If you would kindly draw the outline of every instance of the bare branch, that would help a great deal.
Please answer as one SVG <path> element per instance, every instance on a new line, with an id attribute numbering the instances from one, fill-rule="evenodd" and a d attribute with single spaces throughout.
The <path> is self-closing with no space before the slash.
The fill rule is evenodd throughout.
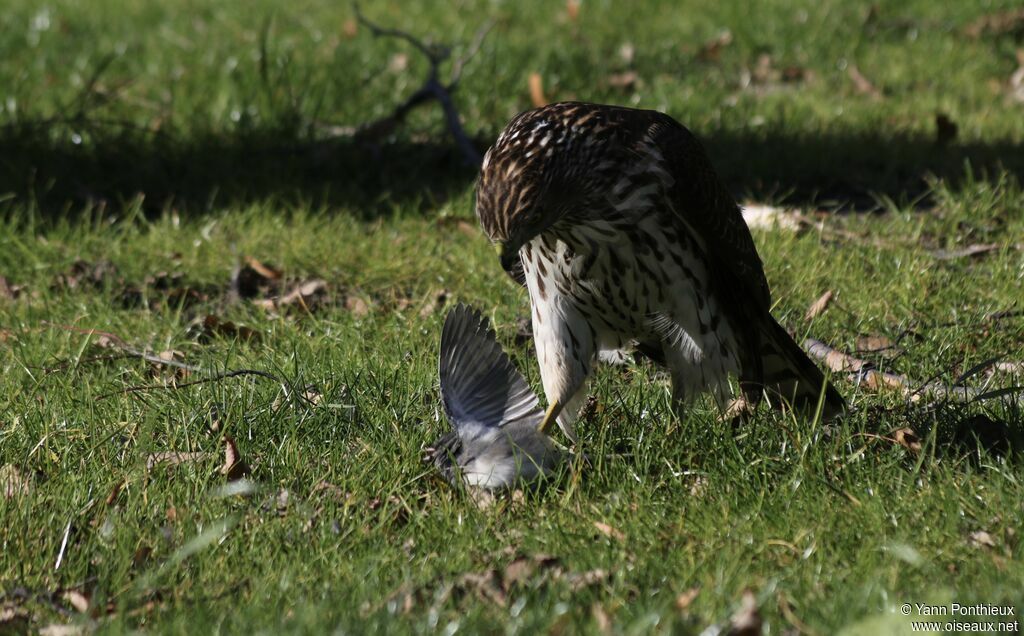
<path id="1" fill-rule="evenodd" d="M 428 44 L 407 32 L 398 29 L 383 27 L 369 20 L 361 11 L 358 2 L 353 2 L 353 8 L 357 21 L 368 28 L 375 37 L 390 37 L 404 40 L 419 50 L 428 60 L 432 67 L 432 72 L 436 72 L 436 68 L 450 57 L 451 50 L 445 46 Z"/>
<path id="2" fill-rule="evenodd" d="M 356 137 L 375 138 L 388 134 L 400 125 L 411 110 L 433 99 L 441 105 L 448 130 L 467 163 L 475 166 L 481 163 L 482 157 L 463 128 L 459 114 L 450 95 L 456 89 L 466 63 L 478 52 L 484 40 L 495 24 L 491 20 L 478 30 L 465 54 L 452 62 L 451 80 L 446 84 L 440 81 L 440 65 L 451 58 L 451 47 L 426 43 L 405 31 L 383 27 L 371 21 L 362 14 L 358 4 L 354 2 L 353 7 L 358 22 L 367 27 L 374 37 L 391 37 L 406 41 L 422 53 L 429 63 L 428 75 L 422 86 L 402 102 L 388 115 L 357 127 L 354 132 Z"/>
<path id="3" fill-rule="evenodd" d="M 462 72 L 466 64 L 475 56 L 482 46 L 484 41 L 496 24 L 495 20 L 488 20 L 478 29 L 465 53 L 461 56 L 453 60 L 451 78 L 448 85 L 448 90 L 453 90 L 460 80 Z"/>
<path id="4" fill-rule="evenodd" d="M 117 395 L 155 390 L 172 389 L 178 389 L 240 376 L 255 376 L 270 379 L 280 384 L 287 394 L 287 387 L 283 381 L 275 375 L 268 372 L 254 369 L 235 369 L 196 380 L 182 383 L 153 385 L 138 385 L 126 387 L 121 390 L 100 395 L 95 400 L 99 401 Z"/>
<path id="5" fill-rule="evenodd" d="M 97 335 L 106 339 L 107 345 L 115 348 L 123 353 L 122 357 L 138 358 L 154 364 L 172 367 L 199 374 L 209 374 L 208 369 L 151 354 L 132 347 L 121 337 L 113 333 L 43 321 L 51 327 L 88 335 Z M 240 376 L 255 376 L 272 380 L 281 386 L 286 395 L 291 394 L 286 383 L 276 375 L 265 371 L 247 368 L 230 370 L 218 373 L 196 380 L 185 383 L 129 386 L 117 391 L 97 396 L 96 402 L 117 395 L 163 389 L 178 389 Z M 62 370 L 71 365 L 71 361 L 65 361 L 49 369 Z M 95 356 L 84 361 L 96 361 L 113 358 L 109 356 Z"/>
<path id="6" fill-rule="evenodd" d="M 1005 389 L 981 391 L 971 387 L 959 386 L 955 383 L 951 386 L 940 383 L 933 378 L 914 389 L 914 383 L 905 376 L 877 370 L 874 364 L 837 350 L 819 340 L 808 338 L 803 342 L 803 347 L 811 357 L 824 363 L 828 368 L 837 373 L 848 373 L 855 382 L 868 389 L 877 391 L 886 388 L 895 389 L 912 402 L 919 402 L 924 395 L 960 402 L 970 402 L 1017 394 L 1024 394 L 1024 388 L 1012 387 Z M 977 368 L 990 366 L 994 361 L 988 361 Z"/>

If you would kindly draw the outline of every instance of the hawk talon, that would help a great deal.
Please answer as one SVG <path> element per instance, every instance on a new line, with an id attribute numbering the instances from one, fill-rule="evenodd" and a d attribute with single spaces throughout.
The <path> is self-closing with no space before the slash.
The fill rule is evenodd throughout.
<path id="1" fill-rule="evenodd" d="M 541 434 L 549 435 L 552 427 L 562 409 L 562 406 L 558 400 L 554 400 L 549 406 L 541 423 L 538 429 Z"/>

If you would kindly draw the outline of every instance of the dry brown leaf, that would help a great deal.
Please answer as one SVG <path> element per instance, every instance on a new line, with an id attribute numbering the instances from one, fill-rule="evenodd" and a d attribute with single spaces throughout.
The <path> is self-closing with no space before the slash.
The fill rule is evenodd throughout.
<path id="1" fill-rule="evenodd" d="M 226 476 L 229 481 L 235 481 L 249 474 L 250 470 L 240 453 L 232 436 L 224 435 L 224 463 L 220 469 L 220 473 Z"/>
<path id="2" fill-rule="evenodd" d="M 408 66 L 409 56 L 405 53 L 399 52 L 391 56 L 388 65 L 389 70 L 394 73 L 399 73 L 405 71 Z"/>
<path id="3" fill-rule="evenodd" d="M 185 357 L 184 353 L 178 350 L 165 350 L 158 353 L 156 357 L 163 361 L 174 362 L 183 362 Z"/>
<path id="4" fill-rule="evenodd" d="M 5 499 L 9 500 L 19 496 L 28 495 L 32 489 L 32 482 L 30 478 L 24 476 L 18 468 L 10 464 L 0 467 L 0 491 Z"/>
<path id="5" fill-rule="evenodd" d="M 311 494 L 314 494 L 329 498 L 337 502 L 345 502 L 350 497 L 340 487 L 325 480 L 321 480 L 311 489 Z"/>
<path id="6" fill-rule="evenodd" d="M 619 47 L 618 54 L 623 63 L 627 65 L 631 65 L 635 58 L 635 54 L 636 50 L 634 45 L 630 42 L 625 42 Z"/>
<path id="7" fill-rule="evenodd" d="M 271 281 L 280 280 L 284 273 L 280 269 L 263 263 L 254 257 L 250 256 L 246 256 L 244 260 L 248 266 L 265 279 Z"/>
<path id="8" fill-rule="evenodd" d="M 521 556 L 513 560 L 505 569 L 502 577 L 503 585 L 507 591 L 513 585 L 524 582 L 533 574 L 536 569 L 536 564 L 533 559 Z"/>
<path id="9" fill-rule="evenodd" d="M 969 537 L 971 545 L 975 547 L 983 547 L 992 548 L 996 547 L 996 543 L 991 534 L 985 531 L 980 530 L 971 533 Z"/>
<path id="10" fill-rule="evenodd" d="M 350 295 L 346 297 L 345 304 L 345 308 L 357 318 L 361 318 L 367 316 L 369 313 L 369 305 L 362 297 L 355 295 Z"/>
<path id="11" fill-rule="evenodd" d="M 805 634 L 814 633 L 795 613 L 789 600 L 782 590 L 778 590 L 776 595 L 779 609 L 785 620 L 789 622 L 795 629 L 796 633 Z"/>
<path id="12" fill-rule="evenodd" d="M 154 550 L 149 545 L 142 544 L 134 551 L 132 559 L 132 568 L 141 568 L 145 566 L 149 563 Z"/>
<path id="13" fill-rule="evenodd" d="M 32 617 L 29 611 L 24 607 L 19 604 L 15 605 L 5 603 L 0 606 L 0 633 L 9 634 L 26 634 L 31 633 L 29 627 Z"/>
<path id="14" fill-rule="evenodd" d="M 589 422 L 593 422 L 596 415 L 604 413 L 606 411 L 604 404 L 600 403 L 597 397 L 593 395 L 590 395 L 580 411 L 578 418 L 580 421 Z"/>
<path id="15" fill-rule="evenodd" d="M 342 25 L 342 33 L 345 38 L 351 39 L 357 36 L 358 32 L 358 24 L 356 20 L 352 18 L 347 18 Z"/>
<path id="16" fill-rule="evenodd" d="M 607 570 L 601 569 L 595 569 L 580 573 L 567 573 L 564 577 L 572 592 L 577 592 L 585 588 L 593 586 L 604 582 L 610 578 L 610 574 Z"/>
<path id="17" fill-rule="evenodd" d="M 581 0 L 566 0 L 566 14 L 569 20 L 573 22 L 578 21 L 581 5 Z"/>
<path id="18" fill-rule="evenodd" d="M 151 453 L 147 456 L 146 467 L 148 471 L 158 467 L 164 467 L 171 468 L 183 464 L 196 463 L 208 461 L 215 457 L 214 453 L 204 452 L 162 451 Z"/>
<path id="19" fill-rule="evenodd" d="M 698 475 L 693 480 L 690 486 L 689 493 L 691 497 L 700 497 L 706 492 L 709 484 L 709 481 L 706 476 Z"/>
<path id="20" fill-rule="evenodd" d="M 501 607 L 505 607 L 507 603 L 507 596 L 498 583 L 498 578 L 494 570 L 488 570 L 482 574 L 474 573 L 469 573 L 463 574 L 459 581 L 461 587 L 474 591 L 482 600 L 489 601 Z"/>
<path id="21" fill-rule="evenodd" d="M 603 607 L 599 603 L 594 603 L 591 608 L 591 614 L 594 620 L 597 631 L 602 634 L 608 634 L 612 633 L 612 623 L 611 619 Z"/>
<path id="22" fill-rule="evenodd" d="M 848 75 L 852 81 L 858 93 L 869 96 L 874 99 L 878 99 L 882 98 L 882 93 L 873 83 L 864 76 L 855 64 L 850 63 L 847 68 Z"/>
<path id="23" fill-rule="evenodd" d="M 507 592 L 514 586 L 526 581 L 538 572 L 552 572 L 556 577 L 561 573 L 558 558 L 548 554 L 540 553 L 529 556 L 518 556 L 508 564 L 502 574 L 502 588 Z M 510 546 L 507 550 L 513 550 Z"/>
<path id="24" fill-rule="evenodd" d="M 11 284 L 6 277 L 0 275 L 0 300 L 14 300 L 18 298 L 22 289 L 24 289 L 20 286 Z"/>
<path id="25" fill-rule="evenodd" d="M 94 263 L 77 258 L 66 271 L 57 275 L 52 284 L 53 289 L 74 289 L 86 286 L 93 288 L 102 287 L 108 279 L 117 277 L 118 269 L 110 260 L 102 259 Z"/>
<path id="26" fill-rule="evenodd" d="M 781 77 L 782 81 L 791 83 L 800 82 L 808 82 L 813 80 L 815 76 L 814 71 L 808 68 L 794 65 L 784 68 L 781 73 Z"/>
<path id="27" fill-rule="evenodd" d="M 281 279 L 281 273 L 279 269 L 266 265 L 251 257 L 247 257 L 244 264 L 233 271 L 231 279 L 231 289 L 238 297 L 246 299 L 262 296 Z"/>
<path id="28" fill-rule="evenodd" d="M 833 290 L 828 290 L 810 305 L 805 315 L 805 321 L 810 321 L 821 315 L 827 309 L 833 298 L 834 294 Z"/>
<path id="29" fill-rule="evenodd" d="M 318 406 L 323 399 L 323 393 L 314 385 L 307 385 L 303 390 L 303 397 L 313 406 Z"/>
<path id="30" fill-rule="evenodd" d="M 985 35 L 1024 34 L 1024 8 L 1018 8 L 985 15 L 964 27 L 964 33 L 971 38 L 978 38 Z"/>
<path id="31" fill-rule="evenodd" d="M 461 219 L 456 226 L 459 231 L 470 238 L 478 238 L 480 234 L 477 226 Z"/>
<path id="32" fill-rule="evenodd" d="M 920 439 L 914 431 L 909 426 L 895 430 L 891 434 L 893 441 L 899 445 L 916 454 L 920 452 L 922 448 Z"/>
<path id="33" fill-rule="evenodd" d="M 730 30 L 724 29 L 715 36 L 703 43 L 697 53 L 697 59 L 709 62 L 718 62 L 722 50 L 733 42 L 733 36 Z"/>
<path id="34" fill-rule="evenodd" d="M 731 636 L 760 636 L 762 633 L 762 619 L 760 615 L 756 598 L 751 590 L 745 590 L 742 597 L 741 606 L 732 617 L 727 633 Z"/>
<path id="35" fill-rule="evenodd" d="M 685 591 L 677 596 L 675 603 L 676 608 L 680 611 L 686 611 L 699 594 L 700 592 L 700 587 L 696 586 Z"/>
<path id="36" fill-rule="evenodd" d="M 548 101 L 543 90 L 543 80 L 539 73 L 534 72 L 529 75 L 528 81 L 529 93 L 532 105 L 537 108 L 547 105 Z"/>
<path id="37" fill-rule="evenodd" d="M 615 73 L 608 76 L 608 85 L 611 87 L 626 90 L 631 90 L 637 85 L 639 77 L 635 71 L 630 70 L 619 73 Z"/>
<path id="38" fill-rule="evenodd" d="M 85 625 L 76 624 L 55 624 L 57 623 L 40 628 L 39 633 L 40 636 L 81 636 L 86 633 Z"/>
<path id="39" fill-rule="evenodd" d="M 744 89 L 752 84 L 764 87 L 769 89 L 781 82 L 786 83 L 811 82 L 815 77 L 815 73 L 810 69 L 802 66 L 792 65 L 779 69 L 774 66 L 773 58 L 767 53 L 761 53 L 751 69 L 745 69 L 741 77 L 741 85 Z"/>
<path id="40" fill-rule="evenodd" d="M 741 395 L 731 400 L 730 400 L 723 412 L 718 416 L 718 421 L 723 422 L 729 422 L 738 417 L 754 413 L 756 405 L 750 403 L 745 395 Z"/>
<path id="41" fill-rule="evenodd" d="M 1024 49 L 1016 49 L 1016 56 L 1018 67 L 1011 76 L 1009 82 L 1010 95 L 1016 102 L 1024 102 Z"/>
<path id="42" fill-rule="evenodd" d="M 298 284 L 287 293 L 278 298 L 269 298 L 252 300 L 254 304 L 268 310 L 272 310 L 293 305 L 297 305 L 308 310 L 327 290 L 327 282 L 321 279 L 311 279 Z"/>
<path id="43" fill-rule="evenodd" d="M 622 542 L 626 541 L 626 536 L 621 531 L 606 523 L 594 520 L 593 525 L 599 532 L 608 537 L 616 540 Z"/>
<path id="44" fill-rule="evenodd" d="M 284 516 L 287 512 L 291 498 L 290 493 L 287 489 L 281 489 L 275 498 L 275 505 L 276 511 L 279 516 Z"/>
<path id="45" fill-rule="evenodd" d="M 403 585 L 389 596 L 386 604 L 390 612 L 399 612 L 403 615 L 410 613 L 416 604 L 416 591 L 407 585 Z"/>
<path id="46" fill-rule="evenodd" d="M 126 343 L 118 337 L 113 335 L 100 332 L 91 332 L 98 337 L 92 343 L 96 348 L 107 349 L 123 349 L 126 347 Z"/>
<path id="47" fill-rule="evenodd" d="M 113 486 L 104 503 L 108 507 L 116 503 L 123 489 L 128 483 L 126 479 L 122 479 Z"/>
<path id="48" fill-rule="evenodd" d="M 764 84 L 777 78 L 778 73 L 774 70 L 772 57 L 766 53 L 762 53 L 758 58 L 752 70 L 750 71 L 751 81 L 756 84 Z"/>
<path id="49" fill-rule="evenodd" d="M 421 309 L 419 313 L 420 318 L 427 318 L 444 307 L 451 293 L 446 289 L 442 289 L 431 293 L 427 301 Z"/>
<path id="50" fill-rule="evenodd" d="M 68 590 L 62 595 L 63 599 L 77 611 L 81 613 L 87 613 L 90 605 L 90 599 L 83 593 L 76 590 Z"/>
<path id="51" fill-rule="evenodd" d="M 261 334 L 253 329 L 249 327 L 238 325 L 231 321 L 223 320 L 214 314 L 210 314 L 203 317 L 200 324 L 200 335 L 209 338 L 219 337 L 236 338 L 241 341 L 255 343 L 261 341 Z"/>
<path id="52" fill-rule="evenodd" d="M 947 144 L 955 139 L 958 134 L 958 126 L 947 114 L 939 112 L 935 115 L 936 137 L 936 143 L 940 145 Z"/>

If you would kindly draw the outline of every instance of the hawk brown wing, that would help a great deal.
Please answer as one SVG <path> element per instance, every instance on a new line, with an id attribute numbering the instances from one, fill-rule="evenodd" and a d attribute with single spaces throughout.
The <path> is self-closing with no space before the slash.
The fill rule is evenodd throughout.
<path id="1" fill-rule="evenodd" d="M 669 194 L 678 217 L 704 245 L 707 256 L 732 275 L 729 284 L 737 286 L 735 290 L 758 309 L 768 313 L 770 306 L 770 294 L 762 263 L 758 255 L 750 232 L 734 199 L 717 176 L 702 146 L 692 133 L 669 116 L 653 111 L 645 111 L 652 120 L 646 128 L 646 135 L 660 150 L 666 163 L 666 170 L 675 179 Z"/>

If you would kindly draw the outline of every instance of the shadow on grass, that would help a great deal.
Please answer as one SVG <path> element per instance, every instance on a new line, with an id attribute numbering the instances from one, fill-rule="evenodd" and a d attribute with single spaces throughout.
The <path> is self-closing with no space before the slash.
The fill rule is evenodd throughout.
<path id="1" fill-rule="evenodd" d="M 476 168 L 467 165 L 452 144 L 400 142 L 377 144 L 347 139 L 313 140 L 291 131 L 268 129 L 232 134 L 199 134 L 187 138 L 126 130 L 73 133 L 67 128 L 59 138 L 50 127 L 25 125 L 0 130 L 0 194 L 34 202 L 44 216 L 53 218 L 77 213 L 87 205 L 116 206 L 144 195 L 142 207 L 150 215 L 172 207 L 183 215 L 197 215 L 216 208 L 268 201 L 304 204 L 313 207 L 341 207 L 358 216 L 368 218 L 394 213 L 396 206 L 428 211 L 463 191 L 476 175 Z M 81 134 L 80 144 L 67 140 L 73 134 Z"/>
<path id="2" fill-rule="evenodd" d="M 29 122 L 0 128 L 0 196 L 35 202 L 44 217 L 56 218 L 79 212 L 87 204 L 111 206 L 144 195 L 144 209 L 151 214 L 173 206 L 182 214 L 200 214 L 217 207 L 270 200 L 345 209 L 365 219 L 390 214 L 398 207 L 426 213 L 470 187 L 476 174 L 446 137 L 437 136 L 437 141 L 372 143 L 348 139 L 317 141 L 290 128 L 258 129 L 230 134 L 200 134 L 184 137 L 117 127 L 56 125 Z M 1024 145 L 1014 142 L 939 144 L 932 138 L 877 133 L 797 136 L 772 132 L 716 131 L 702 136 L 714 163 L 729 187 L 741 198 L 843 210 L 872 210 L 886 197 L 899 204 L 927 205 L 929 174 L 944 179 L 954 188 L 969 175 L 982 179 L 1004 171 L 1024 181 Z M 484 149 L 490 141 L 477 139 L 475 145 Z"/>
<path id="3" fill-rule="evenodd" d="M 900 442 L 904 445 L 920 444 L 927 445 L 929 438 L 934 435 L 935 453 L 947 457 L 979 460 L 986 456 L 1006 458 L 1019 458 L 1024 450 L 1024 418 L 1018 406 L 1012 402 L 1007 403 L 1005 409 L 996 408 L 994 412 L 975 405 L 951 402 L 945 402 L 927 406 L 909 406 L 902 409 L 873 409 L 868 416 L 869 427 L 885 438 L 890 438 L 900 426 L 908 427 L 917 438 Z"/>

